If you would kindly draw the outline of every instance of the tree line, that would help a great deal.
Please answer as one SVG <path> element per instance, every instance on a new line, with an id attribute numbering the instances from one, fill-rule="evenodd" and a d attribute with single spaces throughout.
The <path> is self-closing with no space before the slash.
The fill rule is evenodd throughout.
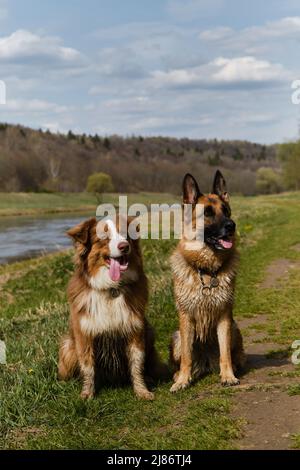
<path id="1" fill-rule="evenodd" d="M 287 189 L 299 189 L 300 185 L 295 175 L 294 167 L 300 170 L 300 144 L 266 145 L 244 141 L 231 141 L 181 138 L 132 136 L 124 137 L 115 135 L 102 137 L 98 135 L 76 135 L 71 131 L 67 134 L 53 134 L 48 131 L 35 130 L 20 126 L 0 124 L 0 191 L 5 192 L 35 191 L 40 192 L 77 192 L 86 190 L 89 176 L 101 172 L 110 176 L 115 190 L 120 193 L 146 191 L 180 193 L 182 176 L 187 172 L 193 173 L 202 183 L 203 192 L 209 190 L 212 177 L 217 167 L 224 173 L 229 182 L 231 192 L 247 195 L 252 195 L 260 193 L 277 192 Z"/>

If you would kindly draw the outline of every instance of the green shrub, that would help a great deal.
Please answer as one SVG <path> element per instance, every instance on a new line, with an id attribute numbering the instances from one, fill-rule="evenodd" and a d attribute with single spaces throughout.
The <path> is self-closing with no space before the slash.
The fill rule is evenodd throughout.
<path id="1" fill-rule="evenodd" d="M 91 175 L 88 177 L 86 190 L 90 193 L 95 193 L 95 196 L 96 194 L 98 201 L 103 193 L 112 192 L 114 191 L 114 186 L 112 181 L 111 176 L 105 173 L 99 172 L 100 173 L 95 173 Z"/>
<path id="2" fill-rule="evenodd" d="M 271 168 L 262 167 L 257 170 L 256 175 L 256 186 L 258 193 L 263 194 L 271 194 L 280 192 L 282 189 L 282 181 L 280 173 L 279 173 Z"/>

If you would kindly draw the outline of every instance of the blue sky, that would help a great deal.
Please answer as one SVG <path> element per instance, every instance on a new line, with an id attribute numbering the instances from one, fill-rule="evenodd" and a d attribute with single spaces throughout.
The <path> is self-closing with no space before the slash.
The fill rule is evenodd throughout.
<path id="1" fill-rule="evenodd" d="M 300 78 L 299 61 L 300 29 L 300 0 L 269 0 L 265 2 L 254 0 L 60 0 L 0 0 L 0 79 L 5 81 L 7 89 L 7 105 L 0 105 L 0 120 L 60 132 L 68 131 L 105 134 L 186 136 L 194 138 L 245 139 L 265 143 L 283 141 L 297 137 L 300 108 L 291 102 L 291 82 Z"/>

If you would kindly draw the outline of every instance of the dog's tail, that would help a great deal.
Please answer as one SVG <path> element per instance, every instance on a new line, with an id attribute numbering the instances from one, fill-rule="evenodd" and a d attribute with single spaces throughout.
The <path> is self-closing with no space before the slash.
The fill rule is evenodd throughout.
<path id="1" fill-rule="evenodd" d="M 59 380 L 67 380 L 73 377 L 78 371 L 78 362 L 77 357 L 74 340 L 70 336 L 66 336 L 61 340 L 59 352 L 58 376 Z"/>

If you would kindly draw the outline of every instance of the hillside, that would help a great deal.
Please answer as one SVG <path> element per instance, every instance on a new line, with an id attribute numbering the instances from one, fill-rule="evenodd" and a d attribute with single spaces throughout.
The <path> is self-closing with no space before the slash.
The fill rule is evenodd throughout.
<path id="1" fill-rule="evenodd" d="M 256 193 L 256 170 L 261 167 L 277 167 L 276 154 L 276 146 L 268 146 L 242 141 L 193 140 L 162 137 L 149 137 L 133 136 L 125 138 L 118 136 L 105 137 L 81 135 L 75 135 L 70 131 L 68 135 L 52 134 L 48 131 L 34 130 L 20 126 L 0 124 L 0 192 L 39 191 L 77 192 L 85 190 L 87 177 L 92 173 L 99 171 L 109 173 L 112 177 L 116 191 L 121 192 L 150 191 L 179 193 L 182 176 L 186 171 L 194 173 L 202 183 L 203 190 L 207 190 L 216 167 L 220 168 L 229 179 L 231 191 L 250 195 Z"/>

